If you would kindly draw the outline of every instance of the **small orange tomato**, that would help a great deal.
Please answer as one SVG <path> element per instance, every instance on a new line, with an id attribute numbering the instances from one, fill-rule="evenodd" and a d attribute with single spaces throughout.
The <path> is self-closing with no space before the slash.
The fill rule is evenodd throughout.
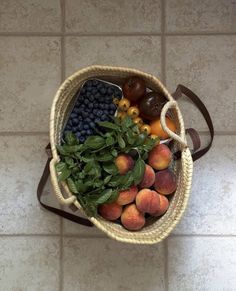
<path id="1" fill-rule="evenodd" d="M 123 120 L 126 116 L 126 113 L 121 111 L 120 110 L 117 114 L 117 117 Z"/>
<path id="2" fill-rule="evenodd" d="M 140 130 L 144 132 L 148 135 L 151 133 L 151 127 L 149 125 L 145 124 L 141 126 Z"/>
<path id="3" fill-rule="evenodd" d="M 134 106 L 133 106 L 129 107 L 129 108 L 127 112 L 127 113 L 131 118 L 135 118 L 138 117 L 139 113 L 139 111 L 138 107 Z"/>
<path id="4" fill-rule="evenodd" d="M 137 127 L 141 127 L 143 124 L 143 120 L 139 117 L 137 117 L 133 119 L 133 122 L 137 125 L 139 126 Z"/>
<path id="5" fill-rule="evenodd" d="M 124 98 L 120 100 L 118 104 L 119 109 L 123 111 L 127 111 L 130 106 L 130 101 L 128 99 Z"/>

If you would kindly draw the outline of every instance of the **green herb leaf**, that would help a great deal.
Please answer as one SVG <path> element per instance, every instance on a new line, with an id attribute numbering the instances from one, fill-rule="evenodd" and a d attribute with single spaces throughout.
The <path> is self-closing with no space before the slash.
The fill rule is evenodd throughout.
<path id="1" fill-rule="evenodd" d="M 98 122 L 98 124 L 102 127 L 118 131 L 120 131 L 120 127 L 117 125 L 113 123 L 105 121 L 101 122 Z"/>
<path id="2" fill-rule="evenodd" d="M 57 163 L 55 167 L 56 167 L 57 172 L 61 172 L 66 166 L 66 163 L 65 162 L 61 162 L 61 161 Z"/>
<path id="3" fill-rule="evenodd" d="M 113 192 L 113 190 L 111 189 L 107 189 L 103 191 L 99 197 L 96 202 L 99 206 L 99 204 L 104 204 L 111 196 Z"/>
<path id="4" fill-rule="evenodd" d="M 116 149 L 112 149 L 111 154 L 115 157 L 117 157 L 118 153 Z"/>
<path id="5" fill-rule="evenodd" d="M 128 116 L 126 116 L 122 121 L 122 126 L 126 128 L 128 128 L 132 126 L 133 126 L 134 123 L 133 123 L 132 119 Z"/>
<path id="6" fill-rule="evenodd" d="M 107 153 L 96 157 L 96 160 L 101 162 L 105 162 L 110 161 L 114 159 L 113 155 L 109 153 Z"/>
<path id="7" fill-rule="evenodd" d="M 113 190 L 111 195 L 110 198 L 105 202 L 107 203 L 111 203 L 115 202 L 118 198 L 119 194 L 119 191 L 117 190 Z"/>
<path id="8" fill-rule="evenodd" d="M 106 138 L 106 145 L 109 146 L 114 144 L 115 142 L 114 138 L 111 136 L 110 136 Z"/>
<path id="9" fill-rule="evenodd" d="M 125 148 L 125 142 L 121 135 L 119 133 L 117 136 L 118 143 L 121 149 Z"/>
<path id="10" fill-rule="evenodd" d="M 78 180 L 74 182 L 77 190 L 79 192 L 77 193 L 82 193 L 86 192 L 87 188 L 87 187 L 83 182 L 82 180 Z"/>
<path id="11" fill-rule="evenodd" d="M 69 157 L 65 157 L 65 161 L 67 165 L 73 167 L 75 164 L 73 158 Z"/>
<path id="12" fill-rule="evenodd" d="M 74 193 L 78 193 L 78 191 L 76 185 L 72 179 L 70 178 L 68 178 L 67 181 L 68 186 L 71 192 Z"/>
<path id="13" fill-rule="evenodd" d="M 66 163 L 62 170 L 59 171 L 58 175 L 58 179 L 59 181 L 63 181 L 67 179 L 71 174 L 71 170 L 67 168 L 67 167 Z"/>
<path id="14" fill-rule="evenodd" d="M 104 184 L 106 184 L 111 180 L 112 176 L 113 175 L 107 175 L 104 180 Z"/>
<path id="15" fill-rule="evenodd" d="M 114 175 L 118 174 L 118 169 L 114 163 L 111 163 L 107 164 L 109 163 L 104 163 L 103 166 L 104 171 L 108 173 L 109 174 Z"/>
<path id="16" fill-rule="evenodd" d="M 76 137 L 72 132 L 68 132 L 70 133 L 67 133 L 65 139 L 68 145 L 75 145 L 79 144 L 79 141 Z"/>
<path id="17" fill-rule="evenodd" d="M 102 137 L 97 135 L 95 136 L 91 136 L 87 138 L 84 144 L 84 146 L 85 146 L 91 149 L 98 149 L 104 146 L 105 144 L 105 139 Z"/>
<path id="18" fill-rule="evenodd" d="M 136 161 L 134 168 L 133 169 L 133 174 L 134 184 L 137 185 L 142 181 L 144 174 L 145 169 L 145 165 L 144 161 L 140 158 Z"/>

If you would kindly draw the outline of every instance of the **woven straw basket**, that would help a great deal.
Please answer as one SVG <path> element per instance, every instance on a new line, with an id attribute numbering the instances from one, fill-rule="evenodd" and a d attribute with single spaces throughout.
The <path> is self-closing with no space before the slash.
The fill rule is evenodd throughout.
<path id="1" fill-rule="evenodd" d="M 158 243 L 170 234 L 180 219 L 187 205 L 191 185 L 193 164 L 191 154 L 186 142 L 185 130 L 182 116 L 177 103 L 161 82 L 155 76 L 133 69 L 120 67 L 100 66 L 90 66 L 77 72 L 65 80 L 57 92 L 54 99 L 51 111 L 50 122 L 50 140 L 53 158 L 50 163 L 51 180 L 55 194 L 59 201 L 63 205 L 69 205 L 73 204 L 84 213 L 84 212 L 76 198 L 69 190 L 65 182 L 59 184 L 55 167 L 60 158 L 55 145 L 60 144 L 63 127 L 72 105 L 75 94 L 84 82 L 86 80 L 90 78 L 96 78 L 121 85 L 124 79 L 129 76 L 135 75 L 139 76 L 145 80 L 147 87 L 154 91 L 161 92 L 168 100 L 161 112 L 161 123 L 164 129 L 174 141 L 175 150 L 181 151 L 181 157 L 178 161 L 174 162 L 173 168 L 176 173 L 178 181 L 177 189 L 170 202 L 170 206 L 167 212 L 159 219 L 151 218 L 142 230 L 135 232 L 128 231 L 118 224 L 104 220 L 102 217 L 90 217 L 89 220 L 110 237 L 116 240 L 129 243 L 142 244 L 151 244 Z M 168 110 L 172 114 L 179 129 L 176 134 L 170 131 L 165 124 L 165 116 Z"/>

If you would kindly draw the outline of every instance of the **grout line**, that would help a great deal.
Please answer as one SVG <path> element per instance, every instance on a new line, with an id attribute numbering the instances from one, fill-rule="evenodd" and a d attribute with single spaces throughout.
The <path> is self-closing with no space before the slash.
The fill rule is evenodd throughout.
<path id="1" fill-rule="evenodd" d="M 0 37 L 12 37 L 10 36 L 19 37 L 41 37 L 39 36 L 46 37 L 51 37 L 56 36 L 54 37 L 63 36 L 73 36 L 82 37 L 84 36 L 89 37 L 93 37 L 98 36 L 96 37 L 105 36 L 103 37 L 110 36 L 114 37 L 131 36 L 129 37 L 136 36 L 161 36 L 162 34 L 163 33 L 149 32 L 145 33 L 145 32 L 137 32 L 123 33 L 117 32 L 95 33 L 88 33 L 66 32 L 0 32 Z M 172 32 L 167 32 L 166 31 L 165 36 L 220 36 L 229 35 L 236 36 L 236 32 Z"/>
<path id="2" fill-rule="evenodd" d="M 165 291 L 168 291 L 169 289 L 169 274 L 168 259 L 168 236 L 164 241 L 164 252 L 165 256 L 164 269 L 164 273 L 165 287 Z"/>
<path id="3" fill-rule="evenodd" d="M 163 84 L 166 85 L 166 47 L 165 30 L 165 0 L 162 0 L 161 5 L 161 62 L 162 80 Z"/>

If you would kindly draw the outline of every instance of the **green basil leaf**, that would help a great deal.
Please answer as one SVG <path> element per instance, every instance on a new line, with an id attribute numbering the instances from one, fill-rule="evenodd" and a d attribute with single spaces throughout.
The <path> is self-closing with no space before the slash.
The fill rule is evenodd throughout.
<path id="1" fill-rule="evenodd" d="M 79 151 L 80 151 L 83 146 L 84 145 L 64 145 L 63 147 L 66 152 L 69 153 L 75 153 Z"/>
<path id="2" fill-rule="evenodd" d="M 109 146 L 114 144 L 115 142 L 114 138 L 111 136 L 110 136 L 106 138 L 106 145 Z"/>
<path id="3" fill-rule="evenodd" d="M 105 144 L 105 139 L 102 137 L 97 135 L 95 136 L 91 136 L 87 138 L 84 144 L 84 146 L 85 146 L 91 149 L 98 149 L 104 146 Z"/>
<path id="4" fill-rule="evenodd" d="M 144 133 L 142 133 L 138 135 L 134 144 L 134 146 L 138 146 L 143 145 L 147 137 L 148 136 Z"/>
<path id="5" fill-rule="evenodd" d="M 116 149 L 112 149 L 111 154 L 115 157 L 119 156 L 118 155 L 118 153 Z"/>
<path id="6" fill-rule="evenodd" d="M 75 164 L 73 158 L 69 157 L 65 157 L 65 161 L 67 165 L 73 167 Z"/>
<path id="7" fill-rule="evenodd" d="M 104 163 L 103 166 L 104 171 L 108 173 L 109 174 L 114 175 L 118 174 L 118 169 L 114 163 Z"/>
<path id="8" fill-rule="evenodd" d="M 98 200 L 97 198 L 96 202 L 98 205 L 100 204 L 103 204 L 111 197 L 113 190 L 111 189 L 107 189 L 105 190 L 100 194 Z"/>
<path id="9" fill-rule="evenodd" d="M 117 125 L 113 123 L 105 121 L 101 122 L 98 122 L 99 126 L 110 129 L 118 131 L 120 131 L 120 127 Z"/>
<path id="10" fill-rule="evenodd" d="M 144 161 L 140 158 L 136 161 L 134 168 L 133 169 L 133 174 L 134 184 L 137 185 L 142 181 L 144 174 L 145 169 L 145 165 Z"/>
<path id="11" fill-rule="evenodd" d="M 68 166 L 64 167 L 59 173 L 58 178 L 59 181 L 63 181 L 67 179 L 71 174 L 71 170 L 66 167 Z"/>
<path id="12" fill-rule="evenodd" d="M 72 179 L 70 178 L 68 178 L 67 181 L 68 186 L 71 192 L 74 193 L 78 193 L 78 191 L 76 185 Z"/>
<path id="13" fill-rule="evenodd" d="M 72 132 L 70 132 L 66 134 L 65 140 L 68 145 L 75 145 L 79 144 L 79 141 L 76 137 Z"/>
<path id="14" fill-rule="evenodd" d="M 55 167 L 56 167 L 57 172 L 61 172 L 66 166 L 66 163 L 65 162 L 61 162 L 61 161 L 57 163 Z"/>
<path id="15" fill-rule="evenodd" d="M 128 128 L 132 126 L 133 126 L 134 122 L 132 120 L 129 116 L 126 116 L 122 121 L 122 123 L 121 123 L 124 128 Z"/>
<path id="16" fill-rule="evenodd" d="M 58 151 L 61 155 L 65 156 L 69 154 L 64 147 L 65 146 L 57 145 L 56 147 Z"/>
<path id="17" fill-rule="evenodd" d="M 137 137 L 136 137 L 132 131 L 132 130 L 129 129 L 126 133 L 125 135 L 127 142 L 131 145 L 133 145 Z"/>
<path id="18" fill-rule="evenodd" d="M 91 155 L 84 155 L 80 156 L 80 160 L 86 163 L 94 161 L 94 159 L 93 155 L 89 154 Z"/>
<path id="19" fill-rule="evenodd" d="M 84 170 L 85 173 L 89 173 L 91 170 L 92 168 L 93 170 L 94 165 L 94 161 L 91 161 L 89 162 L 85 165 Z"/>
<path id="20" fill-rule="evenodd" d="M 122 184 L 124 180 L 124 176 L 120 175 L 116 175 L 118 176 L 113 176 L 109 182 L 108 185 L 111 187 L 117 187 L 121 185 L 122 185 Z"/>
<path id="21" fill-rule="evenodd" d="M 101 162 L 105 162 L 110 161 L 114 159 L 113 155 L 109 153 L 107 153 L 96 157 L 96 160 Z"/>
<path id="22" fill-rule="evenodd" d="M 119 133 L 117 136 L 118 143 L 121 149 L 125 148 L 125 142 L 121 135 Z"/>
<path id="23" fill-rule="evenodd" d="M 118 198 L 119 194 L 119 191 L 117 190 L 113 190 L 111 195 L 110 198 L 105 202 L 107 203 L 111 203 L 115 202 Z"/>
<path id="24" fill-rule="evenodd" d="M 113 175 L 110 175 L 106 176 L 104 180 L 104 184 L 106 184 L 111 180 L 112 176 Z"/>
<path id="25" fill-rule="evenodd" d="M 87 191 L 87 187 L 83 182 L 82 180 L 77 180 L 76 182 L 75 180 L 75 185 L 78 192 L 83 193 Z"/>

